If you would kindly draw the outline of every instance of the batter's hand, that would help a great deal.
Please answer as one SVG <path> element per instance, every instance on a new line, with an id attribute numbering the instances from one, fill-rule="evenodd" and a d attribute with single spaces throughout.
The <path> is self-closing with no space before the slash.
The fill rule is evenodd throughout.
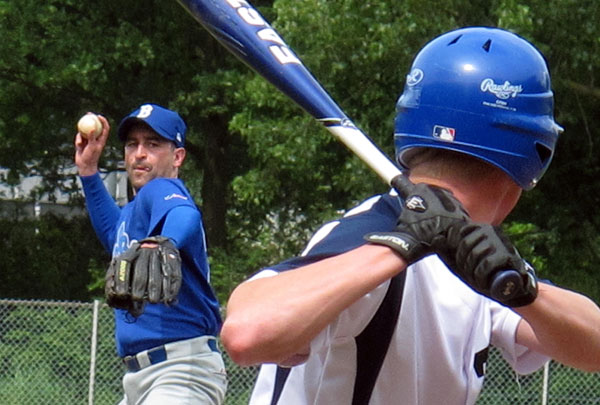
<path id="1" fill-rule="evenodd" d="M 432 253 L 438 254 L 449 268 L 468 285 L 476 291 L 511 307 L 526 305 L 534 301 L 537 295 L 537 281 L 534 270 L 520 256 L 515 248 L 501 230 L 490 225 L 473 223 L 461 204 L 448 190 L 420 183 L 415 185 L 404 178 L 395 185 L 404 199 L 403 207 L 395 232 L 376 232 L 365 235 L 365 239 L 371 243 L 382 244 L 392 248 L 411 264 Z M 511 292 L 510 298 L 493 297 L 490 291 L 495 277 L 502 270 L 515 270 L 522 278 L 522 285 L 511 286 L 516 290 Z"/>
<path id="2" fill-rule="evenodd" d="M 98 117 L 102 123 L 102 132 L 96 137 L 85 138 L 78 132 L 75 137 L 75 162 L 80 176 L 89 176 L 95 174 L 98 170 L 98 164 L 109 135 L 110 126 L 107 120 L 104 116 L 97 114 Z"/>
<path id="3" fill-rule="evenodd" d="M 458 200 L 448 190 L 422 183 L 414 184 L 405 179 L 401 183 L 399 193 L 404 196 L 404 200 L 401 214 L 398 220 L 395 232 L 376 232 L 365 235 L 365 239 L 369 242 L 389 246 L 399 253 L 409 264 L 413 263 L 430 254 L 437 248 L 445 245 L 446 234 L 451 224 L 462 223 L 469 220 L 468 215 Z"/>
<path id="4" fill-rule="evenodd" d="M 476 291 L 510 307 L 517 307 L 532 303 L 537 296 L 537 280 L 534 269 L 522 259 L 516 248 L 498 227 L 494 227 L 488 224 L 469 223 L 455 224 L 450 227 L 446 241 L 446 248 L 440 255 L 455 274 Z M 498 272 L 505 270 L 515 270 L 521 275 L 523 286 L 511 295 L 510 299 L 503 300 L 490 294 L 490 289 L 494 277 Z"/>

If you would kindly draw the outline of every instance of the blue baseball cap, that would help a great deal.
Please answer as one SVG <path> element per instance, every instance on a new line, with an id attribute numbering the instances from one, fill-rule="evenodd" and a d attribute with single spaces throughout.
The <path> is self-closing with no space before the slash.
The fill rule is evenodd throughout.
<path id="1" fill-rule="evenodd" d="M 119 139 L 124 142 L 130 129 L 135 123 L 142 122 L 148 125 L 158 134 L 162 137 L 175 143 L 177 147 L 184 147 L 185 141 L 185 135 L 187 128 L 185 123 L 178 113 L 155 104 L 143 104 L 123 119 L 119 125 L 118 132 Z"/>

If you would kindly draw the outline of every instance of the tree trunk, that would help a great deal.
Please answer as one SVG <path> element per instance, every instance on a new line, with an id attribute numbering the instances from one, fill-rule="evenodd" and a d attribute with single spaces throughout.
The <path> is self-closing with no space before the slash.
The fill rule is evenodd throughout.
<path id="1" fill-rule="evenodd" d="M 222 117 L 215 115 L 206 120 L 202 128 L 205 132 L 202 159 L 201 164 L 203 168 L 202 198 L 203 202 L 203 217 L 207 235 L 208 243 L 212 246 L 224 247 L 226 243 L 227 228 L 226 221 L 228 186 L 230 178 L 228 159 L 228 149 L 229 135 L 227 123 Z"/>

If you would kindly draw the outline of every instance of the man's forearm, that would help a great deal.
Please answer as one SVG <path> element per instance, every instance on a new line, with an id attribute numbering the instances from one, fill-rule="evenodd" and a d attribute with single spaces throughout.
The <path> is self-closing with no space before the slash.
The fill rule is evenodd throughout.
<path id="1" fill-rule="evenodd" d="M 101 242 L 107 251 L 111 253 L 113 240 L 110 239 L 113 228 L 118 220 L 120 213 L 120 209 L 108 192 L 99 174 L 91 176 L 80 177 L 83 187 L 86 200 L 86 204 L 92 225 Z"/>
<path id="2" fill-rule="evenodd" d="M 390 249 L 382 246 L 365 245 L 348 252 L 298 269 L 283 272 L 275 276 L 256 279 L 243 283 L 232 293 L 227 308 L 227 316 L 220 336 L 229 353 L 238 364 L 247 365 L 269 362 L 278 363 L 306 350 L 313 338 L 329 324 L 345 309 L 382 283 L 402 271 L 406 266 L 406 262 Z"/>
<path id="3" fill-rule="evenodd" d="M 517 335 L 517 342 L 545 354 L 566 365 L 586 371 L 600 372 L 600 308 L 591 300 L 580 294 L 543 283 L 539 283 L 539 295 L 533 304 L 514 309 L 525 318 L 526 324 L 520 326 Z"/>

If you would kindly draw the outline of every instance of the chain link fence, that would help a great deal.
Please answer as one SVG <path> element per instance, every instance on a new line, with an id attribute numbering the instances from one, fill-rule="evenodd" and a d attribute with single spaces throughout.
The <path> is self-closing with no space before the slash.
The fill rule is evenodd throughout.
<path id="1" fill-rule="evenodd" d="M 38 301 L 0 300 L 0 405 L 42 405 L 59 403 L 63 405 L 115 405 L 121 398 L 121 378 L 125 370 L 115 353 L 113 333 L 113 317 L 112 310 L 98 301 L 90 303 Z M 555 405 L 600 405 L 600 374 L 585 373 L 551 362 L 546 368 L 528 376 L 516 376 L 501 358 L 497 351 L 492 350 L 484 388 L 477 405 L 526 405 L 530 404 Z M 257 368 L 241 368 L 232 363 L 225 353 L 225 360 L 228 371 L 229 383 L 226 405 L 246 405 L 257 372 Z"/>

